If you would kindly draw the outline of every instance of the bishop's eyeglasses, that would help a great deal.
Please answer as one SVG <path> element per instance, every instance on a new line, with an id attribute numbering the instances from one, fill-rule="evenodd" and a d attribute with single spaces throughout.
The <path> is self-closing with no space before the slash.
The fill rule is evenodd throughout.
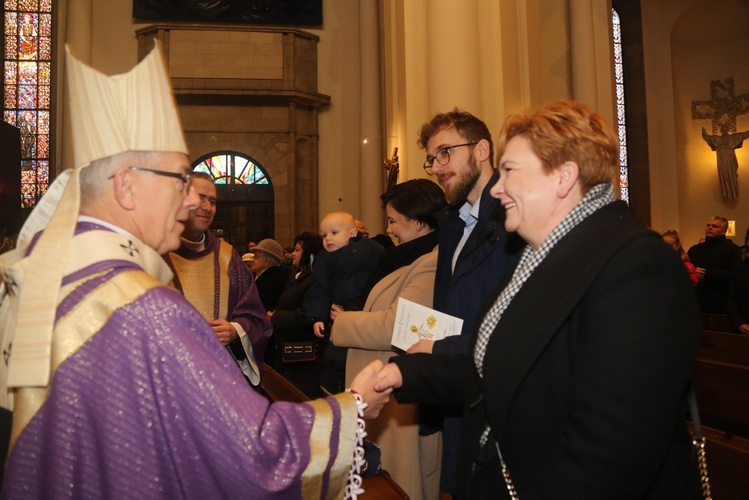
<path id="1" fill-rule="evenodd" d="M 467 146 L 471 146 L 477 144 L 476 142 L 469 142 L 469 143 L 440 147 L 434 156 L 428 155 L 423 165 L 424 169 L 428 175 L 433 175 L 432 169 L 434 161 L 443 166 L 447 164 L 450 160 L 450 150 L 456 148 Z"/>
<path id="2" fill-rule="evenodd" d="M 134 166 L 129 166 L 128 169 L 132 171 L 138 171 L 149 172 L 158 175 L 179 179 L 182 181 L 181 192 L 186 193 L 189 191 L 191 185 L 192 179 L 192 174 L 170 172 Z M 111 179 L 115 176 L 113 175 L 108 178 Z"/>

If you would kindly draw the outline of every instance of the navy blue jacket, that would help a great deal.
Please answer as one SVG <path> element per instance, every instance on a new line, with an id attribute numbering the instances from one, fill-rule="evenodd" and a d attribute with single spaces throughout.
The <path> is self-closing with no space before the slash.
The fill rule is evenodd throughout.
<path id="1" fill-rule="evenodd" d="M 461 336 L 447 338 L 434 343 L 433 354 L 456 354 L 468 352 L 471 335 L 476 324 L 476 317 L 483 304 L 496 288 L 499 282 L 525 244 L 515 233 L 509 235 L 504 228 L 505 213 L 498 199 L 492 198 L 489 191 L 497 181 L 499 174 L 496 170 L 481 195 L 478 221 L 457 260 L 454 274 L 451 269 L 453 254 L 462 237 L 465 225 L 456 208 L 449 207 L 436 214 L 440 232 L 438 261 L 436 274 L 433 306 L 436 310 L 464 319 Z"/>
<path id="2" fill-rule="evenodd" d="M 439 249 L 433 305 L 434 309 L 464 319 L 461 335 L 436 341 L 433 347 L 433 354 L 463 354 L 469 351 L 472 333 L 477 326 L 478 314 L 486 300 L 492 295 L 505 274 L 515 263 L 520 251 L 526 245 L 516 233 L 508 234 L 504 227 L 505 212 L 499 201 L 491 196 L 490 189 L 498 181 L 499 173 L 495 171 L 481 195 L 478 220 L 457 260 L 454 273 L 452 270 L 452 261 L 455 250 L 462 237 L 465 225 L 456 208 L 448 207 L 435 215 L 439 226 Z M 441 491 L 454 493 L 457 489 L 458 458 L 462 429 L 461 408 L 430 408 L 422 408 L 420 432 L 425 435 L 431 434 L 441 427 L 443 432 L 443 451 L 441 483 Z"/>
<path id="3" fill-rule="evenodd" d="M 377 268 L 380 255 L 384 250 L 382 246 L 367 238 L 356 237 L 350 239 L 350 244 L 333 252 L 318 252 L 312 267 L 312 283 L 307 314 L 313 322 L 317 321 L 328 322 L 331 304 L 341 305 L 345 310 L 362 310 L 363 302 L 361 295 L 370 273 Z"/>

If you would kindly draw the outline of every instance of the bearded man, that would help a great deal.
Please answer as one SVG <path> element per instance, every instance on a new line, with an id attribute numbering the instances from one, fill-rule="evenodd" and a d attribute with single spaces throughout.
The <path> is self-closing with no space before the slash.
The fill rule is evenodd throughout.
<path id="1" fill-rule="evenodd" d="M 464 319 L 461 335 L 434 341 L 422 339 L 409 349 L 408 353 L 419 352 L 446 354 L 467 354 L 479 310 L 511 263 L 515 255 L 523 247 L 517 235 L 508 235 L 504 228 L 504 210 L 498 200 L 489 195 L 489 190 L 497 181 L 499 174 L 493 167 L 493 144 L 491 135 L 485 123 L 470 113 L 456 109 L 438 114 L 420 128 L 418 144 L 428 153 L 423 168 L 431 175 L 435 175 L 445 192 L 449 207 L 436 214 L 439 230 L 439 253 L 436 273 L 433 306 L 437 310 Z M 457 472 L 459 447 L 462 427 L 461 408 L 448 409 L 440 408 L 422 412 L 429 417 L 423 420 L 422 434 L 432 434 L 441 427 L 443 431 L 442 473 L 440 483 L 440 491 L 451 494 L 457 492 Z M 422 470 L 423 484 L 432 484 L 427 478 L 436 475 L 437 463 L 431 470 Z M 422 468 L 431 461 L 422 460 Z"/>

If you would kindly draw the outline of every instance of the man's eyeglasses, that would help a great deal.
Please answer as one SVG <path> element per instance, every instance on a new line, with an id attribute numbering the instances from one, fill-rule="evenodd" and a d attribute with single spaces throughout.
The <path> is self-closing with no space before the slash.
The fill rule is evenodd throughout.
<path id="1" fill-rule="evenodd" d="M 435 156 L 428 155 L 423 165 L 424 170 L 426 171 L 428 175 L 433 175 L 432 169 L 434 161 L 443 166 L 447 164 L 450 160 L 450 150 L 456 148 L 475 145 L 476 141 L 462 144 L 449 146 L 445 146 L 437 150 Z"/>
<path id="2" fill-rule="evenodd" d="M 132 171 L 138 171 L 149 172 L 158 175 L 179 179 L 182 181 L 182 187 L 181 191 L 185 193 L 189 191 L 191 185 L 192 179 L 192 174 L 179 173 L 169 172 L 158 170 L 141 167 L 133 166 L 129 166 L 128 169 Z M 113 175 L 108 178 L 111 179 L 115 176 Z"/>

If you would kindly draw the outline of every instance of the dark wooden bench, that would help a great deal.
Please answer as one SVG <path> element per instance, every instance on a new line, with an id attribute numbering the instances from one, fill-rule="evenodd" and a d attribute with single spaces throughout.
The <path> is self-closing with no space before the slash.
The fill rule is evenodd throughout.
<path id="1" fill-rule="evenodd" d="M 749 490 L 749 336 L 706 330 L 702 332 L 694 376 L 694 386 L 703 425 L 703 432 L 707 440 L 707 457 L 713 496 L 720 499 L 745 499 Z"/>
<path id="2" fill-rule="evenodd" d="M 265 364 L 261 379 L 261 386 L 271 401 L 303 402 L 310 400 L 307 396 L 277 372 Z M 363 475 L 363 487 L 366 492 L 358 497 L 365 500 L 401 500 L 408 499 L 408 495 L 401 489 L 388 473 L 383 471 L 380 475 Z"/>
<path id="3" fill-rule="evenodd" d="M 726 332 L 728 333 L 733 332 L 733 328 L 728 316 L 725 314 L 705 313 L 701 313 L 702 325 L 702 330 L 713 331 Z"/>

